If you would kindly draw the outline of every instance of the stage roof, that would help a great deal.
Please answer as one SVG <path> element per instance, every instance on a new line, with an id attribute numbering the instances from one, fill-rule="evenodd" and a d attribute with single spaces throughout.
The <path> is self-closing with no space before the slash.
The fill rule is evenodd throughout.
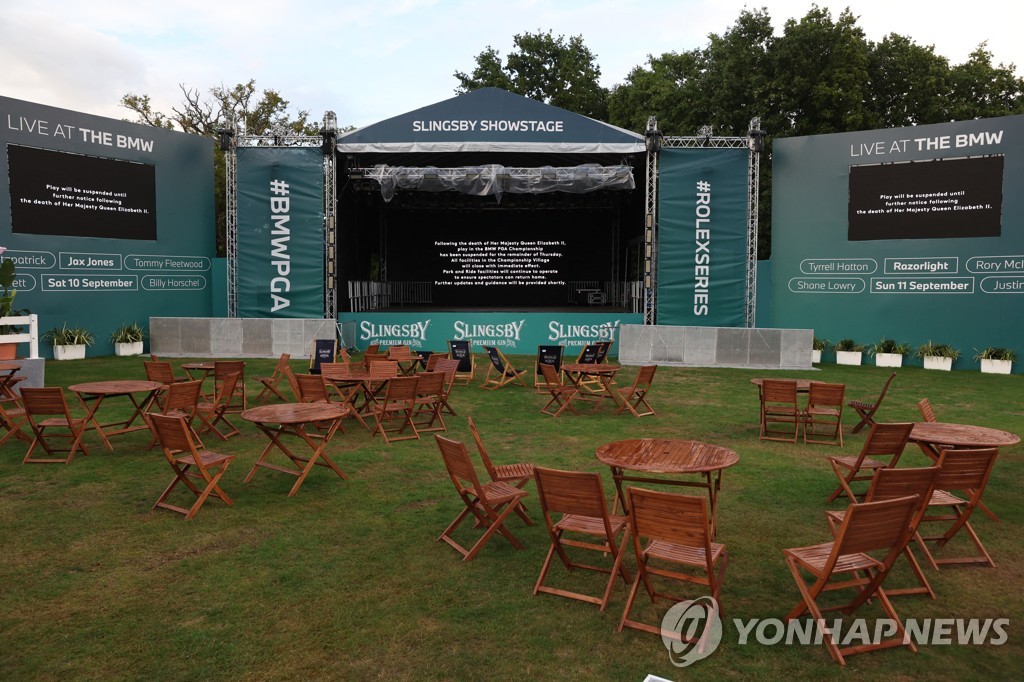
<path id="1" fill-rule="evenodd" d="M 629 154 L 645 152 L 645 141 L 642 135 L 496 88 L 478 89 L 338 136 L 337 151 L 344 154 L 371 153 L 464 152 L 527 152 L 589 154 Z"/>

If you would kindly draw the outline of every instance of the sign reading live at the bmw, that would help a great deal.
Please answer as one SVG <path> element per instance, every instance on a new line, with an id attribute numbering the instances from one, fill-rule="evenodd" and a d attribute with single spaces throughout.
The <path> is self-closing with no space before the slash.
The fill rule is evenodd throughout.
<path id="1" fill-rule="evenodd" d="M 210 277 L 214 252 L 214 225 L 212 144 L 202 137 L 0 97 L 0 168 L 7 178 L 0 185 L 0 245 L 7 249 L 3 257 L 16 263 L 14 308 L 39 314 L 41 331 L 63 325 L 86 327 L 96 339 L 96 353 L 111 354 L 110 333 L 124 322 L 136 322 L 147 328 L 150 315 L 199 317 L 211 315 Z"/>
<path id="2" fill-rule="evenodd" d="M 884 337 L 916 346 L 930 340 L 960 349 L 959 367 L 976 367 L 974 352 L 989 347 L 1024 349 L 1024 191 L 1024 115 L 912 127 L 776 140 L 773 152 L 773 324 L 780 327 L 811 326 L 819 337 L 835 340 L 847 337 L 865 345 Z"/>

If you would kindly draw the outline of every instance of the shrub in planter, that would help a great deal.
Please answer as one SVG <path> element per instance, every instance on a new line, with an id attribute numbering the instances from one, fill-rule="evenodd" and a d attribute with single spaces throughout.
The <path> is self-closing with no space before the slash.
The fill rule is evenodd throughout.
<path id="1" fill-rule="evenodd" d="M 989 347 L 977 352 L 974 359 L 980 362 L 982 373 L 988 373 L 1011 374 L 1012 363 L 1015 359 L 1015 352 L 1011 349 L 996 347 Z"/>
<path id="2" fill-rule="evenodd" d="M 910 346 L 906 344 L 895 342 L 894 340 L 883 337 L 880 341 L 873 344 L 870 350 L 874 356 L 876 366 L 887 367 L 901 367 L 904 355 L 912 350 Z"/>
<path id="3" fill-rule="evenodd" d="M 812 363 L 820 363 L 822 354 L 828 347 L 831 343 L 826 339 L 821 339 L 817 337 L 814 337 L 812 343 Z"/>
<path id="4" fill-rule="evenodd" d="M 915 353 L 916 357 L 922 358 L 925 369 L 936 369 L 948 371 L 952 368 L 952 364 L 959 356 L 960 351 L 947 344 L 936 344 L 929 340 L 927 343 L 919 347 Z"/>
<path id="5" fill-rule="evenodd" d="M 146 335 L 145 330 L 140 327 L 136 322 L 124 323 L 113 331 L 111 335 L 110 340 L 114 345 L 116 355 L 120 356 L 141 355 L 143 351 L 143 343 Z"/>
<path id="6" fill-rule="evenodd" d="M 861 363 L 864 346 L 856 343 L 851 339 L 842 339 L 837 341 L 834 347 L 836 354 L 836 363 L 842 365 L 860 365 Z"/>
<path id="7" fill-rule="evenodd" d="M 83 327 L 68 327 L 66 321 L 62 326 L 53 328 L 44 333 L 42 338 L 53 343 L 54 360 L 84 359 L 86 348 L 93 345 L 94 338 L 91 332 Z"/>

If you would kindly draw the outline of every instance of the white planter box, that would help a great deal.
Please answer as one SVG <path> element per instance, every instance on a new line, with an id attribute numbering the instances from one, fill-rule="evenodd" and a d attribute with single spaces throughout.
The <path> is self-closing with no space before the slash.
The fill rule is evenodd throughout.
<path id="1" fill-rule="evenodd" d="M 981 372 L 986 373 L 1007 374 L 1011 374 L 1012 360 L 988 359 L 981 359 Z"/>
<path id="2" fill-rule="evenodd" d="M 76 345 L 53 345 L 54 360 L 65 360 L 84 359 L 86 347 L 84 344 L 78 344 Z"/>
<path id="3" fill-rule="evenodd" d="M 816 364 L 821 362 L 821 358 L 822 350 L 816 350 L 812 349 L 812 364 Z"/>
<path id="4" fill-rule="evenodd" d="M 879 367 L 901 367 L 902 365 L 903 355 L 896 353 L 875 353 L 875 364 Z"/>
<path id="5" fill-rule="evenodd" d="M 137 342 L 121 343 L 119 342 L 114 344 L 115 351 L 115 355 L 120 356 L 135 356 L 143 354 L 143 342 Z"/>
<path id="6" fill-rule="evenodd" d="M 937 370 L 950 371 L 952 366 L 953 358 L 933 356 L 923 356 L 923 362 L 924 368 Z"/>
<path id="7" fill-rule="evenodd" d="M 860 365 L 862 360 L 862 352 L 858 351 L 836 351 L 836 362 L 840 365 Z"/>

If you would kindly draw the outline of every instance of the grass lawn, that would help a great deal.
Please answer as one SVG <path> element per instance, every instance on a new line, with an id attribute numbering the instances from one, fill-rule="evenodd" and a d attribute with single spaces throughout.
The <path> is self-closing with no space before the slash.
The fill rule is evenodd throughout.
<path id="1" fill-rule="evenodd" d="M 461 509 L 432 437 L 386 445 L 350 420 L 327 450 L 349 481 L 317 467 L 294 498 L 286 496 L 295 479 L 266 469 L 242 483 L 267 439 L 253 426 L 235 417 L 242 434 L 225 443 L 207 437 L 207 447 L 238 455 L 221 484 L 236 503 L 230 508 L 212 497 L 193 521 L 151 506 L 173 475 L 145 432 L 115 437 L 113 452 L 88 433 L 89 457 L 79 456 L 69 465 L 21 465 L 26 445 L 12 439 L 0 449 L 0 679 L 583 679 L 641 680 L 650 673 L 671 679 L 767 679 L 950 680 L 1018 678 L 1024 665 L 1021 528 L 1024 523 L 1024 445 L 1002 450 L 984 498 L 1001 522 L 975 514 L 974 525 L 997 565 L 926 570 L 939 599 L 910 595 L 893 599 L 902 618 L 1009 618 L 1006 644 L 901 648 L 851 657 L 845 670 L 832 662 L 823 646 L 741 645 L 732 619 L 781 618 L 799 598 L 781 550 L 828 540 L 823 511 L 845 506 L 825 503 L 836 482 L 826 456 L 857 454 L 867 433 L 848 435 L 856 415 L 845 413 L 845 447 L 758 442 L 756 389 L 748 382 L 765 371 L 660 367 L 649 399 L 658 415 L 639 419 L 602 409 L 553 419 L 538 412 L 547 399 L 520 386 L 481 391 L 482 372 L 472 384 L 454 389 L 448 435 L 473 446 L 465 417 L 472 415 L 496 463 L 527 461 L 550 467 L 601 472 L 610 495 L 610 473 L 593 455 L 601 443 L 627 438 L 672 437 L 706 441 L 736 450 L 741 462 L 724 473 L 717 535 L 731 554 L 721 600 L 727 616 L 723 643 L 712 656 L 685 669 L 674 668 L 659 637 L 635 631 L 615 632 L 627 592 L 620 582 L 605 613 L 589 604 L 531 592 L 549 544 L 532 483 L 526 502 L 537 525 L 528 528 L 513 516 L 508 526 L 526 545 L 518 551 L 497 535 L 472 563 L 435 539 Z M 900 369 L 878 415 L 884 421 L 918 421 L 916 402 L 928 396 L 940 420 L 976 424 L 1024 434 L 1023 377 Z M 48 386 L 112 378 L 144 378 L 142 359 L 108 357 L 46 364 Z M 827 365 L 816 371 L 779 373 L 847 384 L 847 399 L 875 397 L 892 369 Z M 569 575 L 557 564 L 548 582 L 601 591 L 602 577 Z M 246 360 L 249 396 L 257 393 L 256 376 L 271 374 L 275 360 Z M 652 607 L 642 594 L 640 614 L 656 622 L 669 604 Z M 930 461 L 911 444 L 900 466 L 925 465 Z M 890 586 L 909 585 L 909 571 L 900 560 Z M 637 368 L 627 367 L 618 376 L 620 385 L 632 380 Z M 874 603 L 859 613 L 876 617 L 882 610 Z M 530 366 L 533 358 L 512 356 L 513 365 Z M 112 400 L 107 416 L 124 408 Z M 465 523 L 460 537 L 474 536 Z M 950 551 L 968 550 L 965 540 Z"/>

